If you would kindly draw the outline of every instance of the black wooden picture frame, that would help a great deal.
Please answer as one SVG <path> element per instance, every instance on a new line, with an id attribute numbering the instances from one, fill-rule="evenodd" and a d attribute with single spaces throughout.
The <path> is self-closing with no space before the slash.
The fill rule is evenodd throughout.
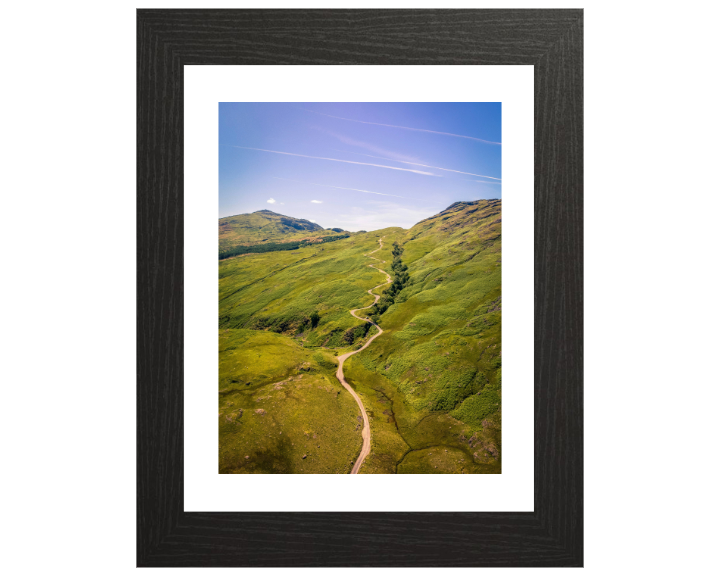
<path id="1" fill-rule="evenodd" d="M 578 10 L 138 10 L 137 21 L 137 566 L 295 566 L 300 567 L 583 566 L 583 11 Z M 310 65 L 534 65 L 535 90 L 534 349 L 534 418 L 535 512 L 399 513 L 235 513 L 184 512 L 183 499 L 183 65 Z"/>

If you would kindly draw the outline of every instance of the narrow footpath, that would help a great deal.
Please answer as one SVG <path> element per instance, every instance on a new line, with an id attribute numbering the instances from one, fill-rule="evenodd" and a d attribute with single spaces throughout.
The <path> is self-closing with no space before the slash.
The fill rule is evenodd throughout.
<path id="1" fill-rule="evenodd" d="M 371 324 L 377 328 L 378 332 L 369 339 L 360 349 L 350 352 L 338 357 L 339 365 L 336 376 L 346 390 L 347 389 L 356 401 L 361 410 L 363 419 L 363 428 L 362 432 L 363 444 L 360 454 L 353 467 L 351 474 L 357 474 L 365 459 L 370 452 L 371 442 L 371 435 L 368 416 L 364 406 L 359 396 L 345 380 L 343 370 L 344 361 L 351 356 L 365 350 L 374 340 L 384 332 L 377 324 L 366 318 L 357 315 L 356 312 L 370 308 L 379 300 L 380 296 L 373 293 L 374 290 L 392 282 L 390 275 L 382 269 L 370 264 L 369 266 L 385 274 L 387 278 L 386 282 L 374 287 L 367 292 L 375 298 L 372 304 L 363 308 L 350 310 L 350 314 L 356 318 L 362 320 Z M 380 247 L 367 255 L 380 262 L 380 260 L 371 256 L 373 254 L 383 248 L 382 237 L 379 240 Z"/>

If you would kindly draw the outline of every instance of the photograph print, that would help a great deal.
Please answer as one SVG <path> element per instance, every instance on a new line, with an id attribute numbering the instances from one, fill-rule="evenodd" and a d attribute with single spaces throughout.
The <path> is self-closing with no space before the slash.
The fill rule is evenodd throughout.
<path id="1" fill-rule="evenodd" d="M 219 104 L 219 396 L 219 474 L 501 474 L 502 468 L 501 315 L 502 107 L 500 102 L 422 103 L 269 103 L 224 102 Z"/>

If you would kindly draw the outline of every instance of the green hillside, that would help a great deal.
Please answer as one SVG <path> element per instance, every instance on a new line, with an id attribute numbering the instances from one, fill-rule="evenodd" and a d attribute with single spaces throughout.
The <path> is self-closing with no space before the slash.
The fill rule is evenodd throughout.
<path id="1" fill-rule="evenodd" d="M 294 240 L 310 239 L 330 235 L 336 235 L 340 229 L 325 230 L 320 226 L 307 220 L 293 218 L 276 213 L 269 210 L 261 210 L 253 213 L 237 215 L 219 219 L 219 248 L 221 252 L 225 251 L 240 245 L 250 245 L 271 242 L 286 242 Z"/>
<path id="2" fill-rule="evenodd" d="M 220 473 L 348 473 L 360 450 L 362 421 L 359 408 L 335 377 L 336 356 L 361 347 L 378 329 L 351 316 L 348 310 L 371 305 L 374 299 L 366 290 L 385 281 L 385 275 L 368 265 L 375 264 L 397 278 L 407 266 L 408 283 L 400 283 L 386 310 L 373 316 L 384 331 L 368 348 L 345 361 L 344 376 L 359 395 L 370 417 L 371 451 L 359 473 L 499 473 L 501 456 L 501 201 L 460 202 L 409 229 L 393 228 L 357 234 L 331 243 L 309 245 L 296 250 L 249 255 L 220 261 L 219 325 L 220 329 Z M 381 237 L 384 245 L 373 260 L 365 255 L 378 248 Z M 394 241 L 400 264 L 392 269 Z"/>

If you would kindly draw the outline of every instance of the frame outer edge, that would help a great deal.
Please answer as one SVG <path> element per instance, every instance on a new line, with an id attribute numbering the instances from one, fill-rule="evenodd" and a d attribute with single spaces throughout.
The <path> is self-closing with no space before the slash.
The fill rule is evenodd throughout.
<path id="1" fill-rule="evenodd" d="M 137 360 L 137 565 L 149 566 L 582 566 L 582 10 L 145 10 L 137 10 L 137 185 L 138 189 Z M 184 513 L 183 508 L 183 179 L 183 64 L 258 64 L 254 45 L 268 39 L 268 28 L 281 21 L 302 37 L 282 40 L 272 36 L 273 56 L 280 63 L 369 64 L 416 63 L 497 64 L 535 64 L 535 201 L 536 366 L 535 513 L 358 513 L 302 514 Z M 363 563 L 362 550 L 382 545 L 382 540 L 359 542 L 354 525 L 368 522 L 387 542 L 410 546 L 401 555 L 389 553 L 374 563 Z M 401 37 L 406 26 L 432 26 L 439 39 L 408 44 Z M 378 35 L 372 28 L 364 35 L 351 35 L 354 25 L 392 21 L 391 36 Z M 453 44 L 458 27 L 469 36 L 470 47 Z M 337 41 L 340 49 L 328 63 L 325 46 Z M 251 535 L 250 541 L 266 540 L 271 547 L 241 545 Z M 422 56 L 408 62 L 408 47 Z M 364 49 L 380 39 L 382 50 Z M 332 545 L 339 538 L 348 545 L 339 549 Z M 363 50 L 353 49 L 353 41 L 362 41 Z M 481 538 L 468 548 L 468 537 Z M 275 545 L 284 541 L 286 553 Z M 421 539 L 408 538 L 409 530 Z M 251 42 L 237 44 L 243 36 Z M 295 528 L 310 531 L 302 536 Z M 223 32 L 230 25 L 236 33 Z"/>

